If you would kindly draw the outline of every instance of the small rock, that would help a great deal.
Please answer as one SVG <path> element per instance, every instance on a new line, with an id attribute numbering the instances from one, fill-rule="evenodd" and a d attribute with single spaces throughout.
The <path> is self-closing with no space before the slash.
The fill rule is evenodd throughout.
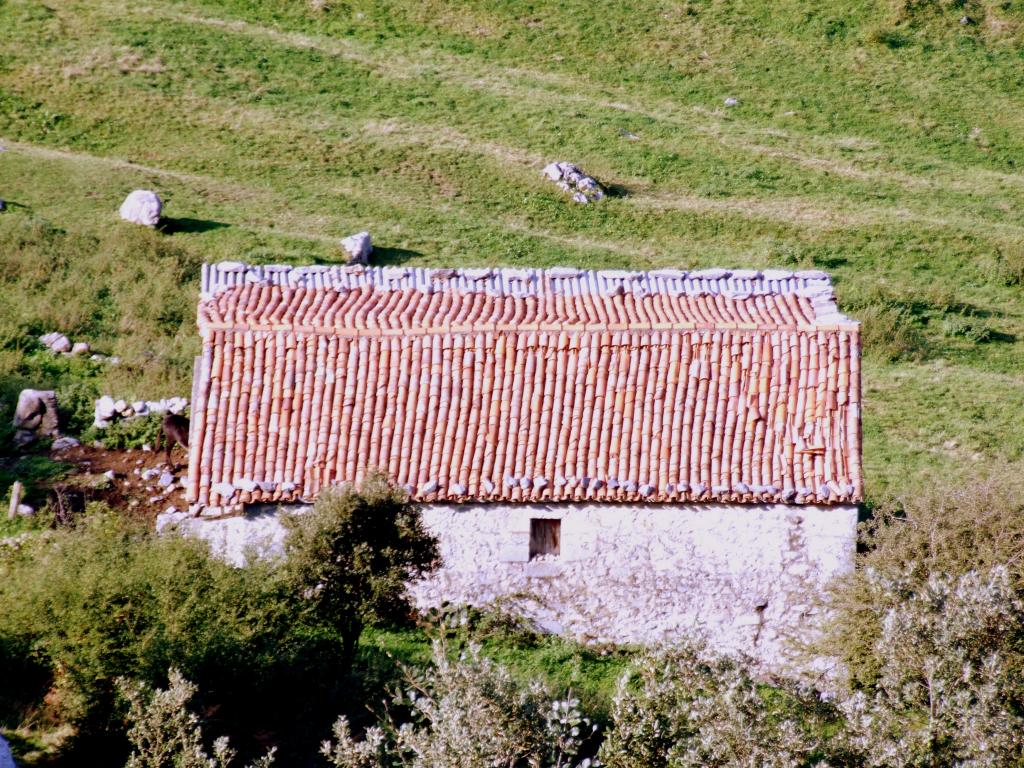
<path id="1" fill-rule="evenodd" d="M 574 164 L 566 162 L 556 162 L 546 165 L 542 172 L 545 177 L 570 194 L 573 201 L 582 205 L 602 199 L 604 195 L 603 190 L 598 182 L 584 173 L 579 167 Z"/>
<path id="2" fill-rule="evenodd" d="M 115 402 L 112 397 L 105 395 L 95 401 L 95 418 L 97 422 L 101 421 L 105 421 L 109 422 L 115 416 L 116 412 Z"/>
<path id="3" fill-rule="evenodd" d="M 24 517 L 31 516 L 35 514 L 35 510 L 32 506 L 25 504 L 19 504 L 17 507 L 17 514 Z"/>
<path id="4" fill-rule="evenodd" d="M 724 101 L 725 106 L 730 107 L 737 106 L 739 103 L 738 99 L 731 97 L 727 97 Z"/>
<path id="5" fill-rule="evenodd" d="M 143 416 L 148 415 L 149 411 L 146 401 L 135 401 L 131 403 L 131 407 L 135 414 L 139 416 Z"/>
<path id="6" fill-rule="evenodd" d="M 965 25 L 963 26 L 969 25 L 973 23 L 973 19 L 967 15 L 963 15 L 959 20 L 960 25 Z"/>
<path id="7" fill-rule="evenodd" d="M 118 399 L 114 404 L 114 408 L 115 412 L 119 414 L 123 414 L 127 411 L 128 407 L 127 402 L 122 399 Z"/>
<path id="8" fill-rule="evenodd" d="M 103 473 L 103 477 L 111 481 L 115 480 L 116 475 L 113 470 L 108 470 Z"/>
<path id="9" fill-rule="evenodd" d="M 181 397 L 173 397 L 166 400 L 166 407 L 168 411 L 173 414 L 179 414 L 187 408 L 188 404 L 188 399 Z"/>
<path id="10" fill-rule="evenodd" d="M 165 472 L 160 475 L 160 477 L 157 483 L 161 486 L 165 488 L 171 486 L 174 482 L 174 477 L 170 472 Z"/>
<path id="11" fill-rule="evenodd" d="M 349 236 L 341 240 L 342 247 L 349 256 L 348 264 L 367 264 L 372 251 L 372 242 L 369 232 L 363 231 Z"/>
<path id="12" fill-rule="evenodd" d="M 211 488 L 212 492 L 217 494 L 227 499 L 234 495 L 235 489 L 231 483 L 226 483 L 222 482 L 213 484 Z"/>
<path id="13" fill-rule="evenodd" d="M 152 452 L 152 447 L 148 444 L 143 444 L 141 448 L 142 452 Z"/>
<path id="14" fill-rule="evenodd" d="M 72 355 L 82 355 L 90 353 L 90 345 L 86 342 L 75 342 L 70 351 Z"/>
<path id="15" fill-rule="evenodd" d="M 161 475 L 160 470 L 151 468 L 142 471 L 141 476 L 144 480 L 149 480 L 153 478 Z"/>
<path id="16" fill-rule="evenodd" d="M 68 436 L 64 436 L 56 439 L 52 445 L 52 450 L 57 451 L 63 451 L 80 445 L 80 442 L 75 438 Z"/>
<path id="17" fill-rule="evenodd" d="M 162 212 L 162 201 L 156 193 L 149 190 L 135 190 L 128 195 L 122 204 L 119 212 L 122 219 L 129 222 L 154 228 L 158 223 Z"/>
<path id="18" fill-rule="evenodd" d="M 120 362 L 120 358 L 116 356 L 112 356 L 105 359 L 111 365 L 118 365 Z"/>

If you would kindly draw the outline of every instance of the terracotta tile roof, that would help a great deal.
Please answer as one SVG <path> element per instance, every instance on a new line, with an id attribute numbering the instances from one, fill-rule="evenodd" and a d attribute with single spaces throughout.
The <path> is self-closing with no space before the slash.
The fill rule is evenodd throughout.
<path id="1" fill-rule="evenodd" d="M 190 501 L 208 505 L 312 499 L 325 485 L 359 480 L 368 470 L 381 469 L 419 500 L 575 501 L 697 501 L 837 503 L 861 499 L 860 418 L 860 355 L 858 326 L 837 311 L 828 277 L 821 272 L 745 271 L 584 272 L 577 270 L 439 270 L 384 268 L 253 266 L 223 263 L 204 266 L 198 318 L 204 344 L 195 382 L 189 478 Z"/>

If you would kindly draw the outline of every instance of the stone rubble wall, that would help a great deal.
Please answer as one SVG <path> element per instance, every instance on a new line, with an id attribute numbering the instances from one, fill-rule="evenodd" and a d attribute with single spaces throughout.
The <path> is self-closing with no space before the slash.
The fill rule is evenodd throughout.
<path id="1" fill-rule="evenodd" d="M 463 504 L 422 506 L 425 523 L 439 539 L 445 563 L 440 571 L 410 587 L 416 604 L 423 609 L 447 603 L 497 606 L 532 618 L 542 629 L 592 643 L 660 643 L 685 635 L 701 635 L 721 650 L 747 653 L 773 667 L 786 664 L 786 639 L 807 636 L 821 620 L 815 602 L 826 579 L 853 568 L 857 517 L 856 506 L 692 504 Z M 176 523 L 183 532 L 200 535 L 234 563 L 243 564 L 246 554 L 275 555 L 282 552 L 283 532 L 275 512 L 265 509 L 241 516 L 212 519 L 162 515 L 157 527 Z M 561 519 L 560 556 L 529 559 L 530 518 Z"/>

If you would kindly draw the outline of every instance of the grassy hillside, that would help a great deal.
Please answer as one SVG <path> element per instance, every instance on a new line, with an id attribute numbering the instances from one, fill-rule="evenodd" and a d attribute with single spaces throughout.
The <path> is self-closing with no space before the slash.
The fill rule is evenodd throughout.
<path id="1" fill-rule="evenodd" d="M 368 227 L 383 262 L 416 265 L 499 265 L 819 267 L 834 275 L 843 309 L 865 322 L 865 462 L 870 496 L 898 491 L 925 469 L 968 479 L 996 460 L 1024 463 L 1024 43 L 1024 3 L 937 0 L 596 3 L 582 0 L 321 2 L 292 0 L 0 1 L 0 196 L 15 204 L 0 216 L 0 378 L 7 401 L 21 384 L 58 385 L 84 401 L 98 389 L 121 395 L 164 396 L 188 391 L 199 263 L 223 258 L 301 263 L 339 259 L 338 237 Z M 599 206 L 573 206 L 539 176 L 546 161 L 570 159 L 617 191 Z M 121 366 L 53 361 L 34 346 L 33 335 L 57 328 L 123 359 Z M 117 221 L 117 206 L 136 186 L 156 188 L 167 201 L 164 232 L 143 232 Z"/>

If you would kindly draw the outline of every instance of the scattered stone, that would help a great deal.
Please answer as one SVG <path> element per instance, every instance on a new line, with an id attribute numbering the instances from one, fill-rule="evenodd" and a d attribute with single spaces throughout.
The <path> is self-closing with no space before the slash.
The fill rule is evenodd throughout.
<path id="1" fill-rule="evenodd" d="M 151 468 L 141 471 L 141 477 L 145 480 L 149 480 L 160 475 L 162 473 L 157 469 Z"/>
<path id="2" fill-rule="evenodd" d="M 152 452 L 152 447 L 148 444 L 143 444 L 141 448 L 142 452 Z"/>
<path id="3" fill-rule="evenodd" d="M 24 517 L 33 516 L 36 511 L 32 506 L 25 504 L 19 504 L 17 507 L 17 514 Z"/>
<path id="4" fill-rule="evenodd" d="M 730 107 L 737 106 L 740 102 L 734 97 L 727 97 L 724 101 L 725 106 Z"/>
<path id="5" fill-rule="evenodd" d="M 95 419 L 98 421 L 102 420 L 107 421 L 111 420 L 116 414 L 116 409 L 115 402 L 112 397 L 104 395 L 95 401 Z"/>
<path id="6" fill-rule="evenodd" d="M 169 472 L 164 472 L 159 476 L 158 484 L 163 487 L 166 488 L 174 484 L 174 476 Z"/>
<path id="7" fill-rule="evenodd" d="M 973 23 L 973 19 L 967 15 L 963 15 L 959 20 L 960 25 L 964 26 L 969 25 Z"/>
<path id="8" fill-rule="evenodd" d="M 41 437 L 48 437 L 56 435 L 58 431 L 58 415 L 56 397 L 54 391 L 47 391 L 26 389 L 20 393 L 13 420 L 13 425 L 15 429 L 14 444 L 19 447 L 26 445 Z"/>
<path id="9" fill-rule="evenodd" d="M 108 470 L 102 474 L 107 480 L 112 481 L 115 479 L 115 474 L 114 470 Z"/>
<path id="10" fill-rule="evenodd" d="M 154 227 L 158 224 L 162 211 L 162 201 L 155 192 L 148 190 L 135 190 L 128 195 L 120 207 L 120 216 L 123 220 L 145 226 Z"/>
<path id="11" fill-rule="evenodd" d="M 70 351 L 71 354 L 76 356 L 88 354 L 90 351 L 90 345 L 86 342 L 75 342 Z"/>
<path id="12" fill-rule="evenodd" d="M 114 408 L 115 412 L 119 414 L 124 414 L 128 407 L 126 400 L 120 399 L 115 401 Z"/>
<path id="13" fill-rule="evenodd" d="M 372 242 L 369 232 L 364 231 L 349 236 L 341 240 L 342 247 L 349 256 L 348 264 L 352 265 L 359 264 L 363 265 L 368 264 L 369 258 L 372 252 Z"/>
<path id="14" fill-rule="evenodd" d="M 588 176 L 576 165 L 566 162 L 552 162 L 543 169 L 544 176 L 555 183 L 566 192 L 570 194 L 573 201 L 582 204 L 598 201 L 604 197 L 604 191 L 596 180 Z"/>
<path id="15" fill-rule="evenodd" d="M 52 451 L 63 451 L 74 447 L 78 447 L 81 443 L 76 439 L 69 436 L 58 437 L 53 443 L 52 446 Z"/>
<path id="16" fill-rule="evenodd" d="M 136 415 L 141 416 L 148 415 L 149 411 L 148 404 L 144 401 L 134 401 L 131 405 L 132 409 Z"/>
<path id="17" fill-rule="evenodd" d="M 71 351 L 72 345 L 67 336 L 58 332 L 52 332 L 43 336 L 39 339 L 47 348 L 56 353 L 65 353 Z"/>
<path id="18" fill-rule="evenodd" d="M 619 135 L 629 140 L 634 141 L 639 140 L 639 136 L 632 132 L 624 129 L 620 129 Z"/>

